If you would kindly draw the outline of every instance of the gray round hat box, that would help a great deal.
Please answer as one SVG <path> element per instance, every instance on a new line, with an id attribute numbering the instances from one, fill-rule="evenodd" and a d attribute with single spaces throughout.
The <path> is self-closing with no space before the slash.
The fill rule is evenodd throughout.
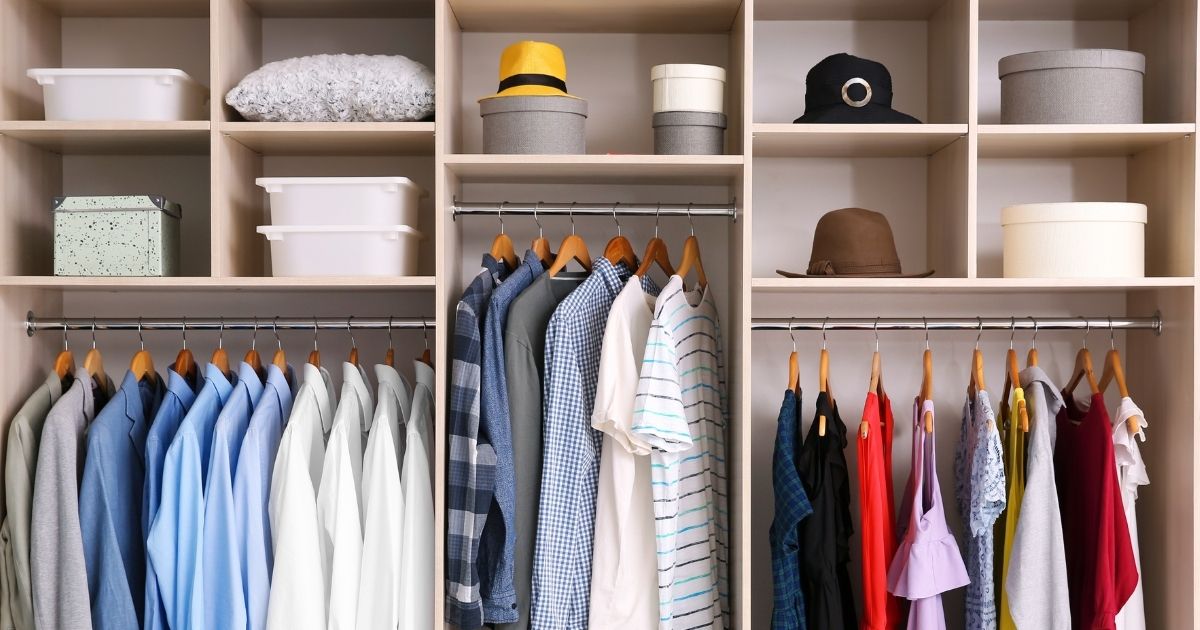
<path id="1" fill-rule="evenodd" d="M 726 114 L 713 112 L 667 111 L 653 114 L 652 124 L 654 131 L 654 154 L 665 155 L 721 155 L 724 150 L 724 133 L 727 126 Z"/>
<path id="2" fill-rule="evenodd" d="M 481 100 L 479 104 L 483 128 L 483 153 L 489 154 L 586 154 L 585 124 L 587 115 L 587 102 L 581 99 L 559 96 L 502 96 Z"/>
<path id="3" fill-rule="evenodd" d="M 998 65 L 1001 87 L 1001 122 L 1007 124 L 1140 124 L 1143 120 L 1143 80 L 1145 72 L 1145 56 L 1137 52 L 1109 49 L 1077 49 L 1022 53 L 1001 58 Z"/>

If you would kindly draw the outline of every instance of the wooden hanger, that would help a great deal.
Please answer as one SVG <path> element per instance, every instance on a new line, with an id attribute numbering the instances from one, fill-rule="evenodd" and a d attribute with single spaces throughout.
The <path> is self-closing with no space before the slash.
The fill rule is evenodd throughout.
<path id="1" fill-rule="evenodd" d="M 881 357 L 879 349 L 878 327 L 879 319 L 877 316 L 874 327 L 875 341 L 875 348 L 872 357 L 870 379 L 868 392 L 875 392 L 882 398 L 881 369 Z M 859 430 L 860 434 L 863 439 L 867 438 L 869 434 L 869 425 L 864 418 L 860 423 Z"/>
<path id="2" fill-rule="evenodd" d="M 392 332 L 392 317 L 389 315 L 388 326 L 388 347 L 385 354 L 384 364 L 391 367 L 395 367 L 395 355 Z"/>
<path id="3" fill-rule="evenodd" d="M 604 257 L 612 264 L 624 263 L 625 267 L 631 271 L 639 268 L 635 253 L 629 240 L 623 236 L 620 224 L 617 215 L 617 208 L 619 201 L 612 208 L 613 218 L 617 228 L 617 235 L 607 243 L 604 252 Z"/>
<path id="4" fill-rule="evenodd" d="M 515 251 L 513 241 L 507 236 L 502 216 L 502 212 L 503 206 L 508 202 L 503 202 L 497 207 L 497 212 L 500 223 L 500 231 L 493 240 L 490 251 L 491 256 L 497 260 L 502 262 L 511 270 L 516 269 L 519 264 L 519 260 Z"/>
<path id="5" fill-rule="evenodd" d="M 353 316 L 350 316 L 347 320 L 347 331 L 350 337 L 351 345 L 351 350 L 348 359 L 349 363 L 355 366 L 359 366 L 359 353 L 355 338 L 352 330 L 351 321 Z"/>
<path id="6" fill-rule="evenodd" d="M 920 395 L 922 406 L 926 400 L 932 402 L 933 384 L 933 364 L 932 353 L 929 345 L 928 330 L 928 324 L 925 320 L 925 335 L 926 347 L 923 354 L 923 377 Z M 924 428 L 927 434 L 932 434 L 934 429 L 933 424 L 933 414 L 927 411 L 923 415 Z"/>
<path id="7" fill-rule="evenodd" d="M 675 274 L 685 279 L 690 270 L 695 266 L 697 274 L 698 286 L 702 289 L 707 288 L 707 280 L 702 263 L 699 243 L 694 233 L 694 226 L 690 212 L 691 203 L 689 204 L 688 211 L 689 223 L 691 227 L 691 233 L 684 243 L 682 259 L 678 268 Z"/>
<path id="8" fill-rule="evenodd" d="M 1017 354 L 1013 346 L 1013 339 L 1015 335 L 1015 317 L 1012 322 L 1012 333 L 1010 337 L 1010 346 L 1006 355 L 1006 366 L 1005 379 L 1001 397 L 1002 415 L 1007 415 L 1004 410 L 1008 408 L 1010 392 L 1014 389 L 1020 387 L 1020 378 Z M 1029 429 L 1029 419 L 1024 398 L 1017 401 L 1017 412 L 1020 431 L 1028 433 Z"/>
<path id="9" fill-rule="evenodd" d="M 223 341 L 224 323 L 222 317 L 219 332 L 218 348 L 212 353 L 211 362 L 226 378 L 230 378 L 230 368 L 228 355 L 223 346 Z"/>
<path id="10" fill-rule="evenodd" d="M 573 260 L 577 262 L 589 273 L 592 269 L 592 261 L 584 240 L 575 233 L 575 225 L 572 211 L 570 215 L 571 225 L 571 232 L 562 242 L 553 263 L 547 271 L 550 277 L 554 277 Z M 570 206 L 574 207 L 575 201 Z"/>
<path id="11" fill-rule="evenodd" d="M 278 316 L 276 316 L 273 322 L 273 331 L 277 344 L 277 349 L 274 353 L 272 359 L 272 364 L 283 373 L 290 385 L 291 378 L 288 372 L 288 368 L 286 354 L 284 350 L 278 333 L 277 324 Z"/>
<path id="12" fill-rule="evenodd" d="M 423 363 L 431 367 L 433 366 L 431 358 L 431 354 L 428 337 L 428 330 L 427 323 L 424 317 L 422 317 L 422 327 L 424 343 L 425 347 L 423 352 L 419 359 Z"/>
<path id="13" fill-rule="evenodd" d="M 265 373 L 262 362 L 261 357 L 256 348 L 256 342 L 258 326 L 257 318 L 255 318 L 253 326 L 252 339 L 252 343 L 251 347 L 244 356 L 243 361 L 251 367 L 261 380 L 265 377 Z"/>
<path id="14" fill-rule="evenodd" d="M 308 354 L 307 362 L 315 367 L 320 368 L 321 366 L 321 360 L 318 341 L 318 331 L 319 329 L 317 320 L 314 316 L 313 321 L 314 328 L 313 329 L 313 350 Z"/>
<path id="15" fill-rule="evenodd" d="M 62 349 L 58 354 L 54 362 L 53 369 L 57 377 L 60 381 L 64 381 L 74 372 L 75 362 L 73 355 L 69 348 L 67 333 L 68 328 L 64 322 L 63 329 L 63 345 Z"/>
<path id="16" fill-rule="evenodd" d="M 92 345 L 85 357 L 84 362 L 84 368 L 89 375 L 98 383 L 105 383 L 108 379 L 104 368 L 102 355 L 97 346 L 95 335 L 95 321 L 93 318 L 92 333 Z"/>
<path id="17" fill-rule="evenodd" d="M 1027 354 L 1027 367 L 1038 367 L 1038 354 L 1036 344 L 1036 340 L 1038 332 L 1038 323 L 1036 319 L 1032 317 L 1028 318 L 1033 321 L 1033 335 L 1030 349 Z"/>
<path id="18" fill-rule="evenodd" d="M 152 356 L 149 352 L 145 350 L 142 329 L 141 318 L 139 318 L 138 331 L 139 335 L 140 349 L 133 357 L 130 364 L 130 370 L 139 382 L 144 379 L 151 383 L 155 382 L 157 378 Z"/>
<path id="19" fill-rule="evenodd" d="M 831 404 L 835 403 L 829 385 L 829 353 L 827 349 L 826 328 L 828 316 L 822 326 L 822 346 L 819 357 L 819 391 L 828 395 Z M 825 436 L 826 430 L 826 416 L 822 414 L 818 416 L 818 432 L 819 436 Z"/>
<path id="20" fill-rule="evenodd" d="M 197 368 L 194 356 L 188 347 L 186 336 L 186 317 L 184 317 L 181 325 L 182 343 L 182 347 L 176 357 L 172 367 L 176 374 L 183 378 L 189 383 L 193 383 L 196 376 Z"/>
<path id="21" fill-rule="evenodd" d="M 972 354 L 972 368 L 969 380 L 968 389 L 968 396 L 974 398 L 978 392 L 985 391 L 986 387 L 984 376 L 984 364 L 983 355 L 980 348 L 980 342 L 983 329 L 983 325 L 982 318 L 977 318 L 979 321 L 979 327 L 975 347 Z"/>
<path id="22" fill-rule="evenodd" d="M 1083 345 L 1077 353 L 1072 377 L 1065 388 L 1064 392 L 1073 392 L 1082 379 L 1086 378 L 1092 395 L 1098 394 L 1101 391 L 1094 373 L 1091 354 L 1087 347 L 1087 336 L 1090 331 L 1090 323 L 1089 321 Z"/>
<path id="23" fill-rule="evenodd" d="M 799 367 L 797 346 L 791 324 L 789 322 L 789 334 L 792 340 L 793 348 L 789 356 L 788 365 L 788 376 L 787 389 L 799 394 Z"/>
<path id="24" fill-rule="evenodd" d="M 1130 397 L 1119 352 L 1115 347 L 1115 340 L 1110 317 L 1110 349 L 1105 356 L 1105 364 L 1099 384 L 1099 389 L 1105 392 L 1110 382 L 1116 382 L 1119 394 L 1123 399 Z M 1127 429 L 1131 435 L 1135 435 L 1141 431 L 1140 416 L 1134 415 L 1128 418 L 1126 422 Z"/>
<path id="25" fill-rule="evenodd" d="M 544 268 L 548 268 L 553 263 L 555 256 L 551 252 L 549 240 L 544 237 L 543 228 L 538 215 L 538 211 L 542 202 L 538 201 L 533 210 L 535 223 L 538 225 L 538 237 L 534 239 L 531 245 L 531 249 L 541 262 Z"/>
<path id="26" fill-rule="evenodd" d="M 656 210 L 656 217 L 654 237 L 650 240 L 643 256 L 641 265 L 634 274 L 643 278 L 655 264 L 669 277 L 674 275 L 675 271 L 669 259 L 669 250 L 665 242 L 659 236 L 658 210 Z"/>

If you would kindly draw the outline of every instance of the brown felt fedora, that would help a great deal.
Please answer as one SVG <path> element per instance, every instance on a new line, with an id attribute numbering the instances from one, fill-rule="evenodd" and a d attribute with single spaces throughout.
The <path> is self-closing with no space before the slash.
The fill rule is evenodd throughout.
<path id="1" fill-rule="evenodd" d="M 927 277 L 933 274 L 933 269 L 917 274 L 903 274 L 897 252 L 891 227 L 886 217 L 880 213 L 860 208 L 844 208 L 828 212 L 819 220 L 815 228 L 811 258 L 805 273 L 776 270 L 781 275 L 787 277 Z"/>

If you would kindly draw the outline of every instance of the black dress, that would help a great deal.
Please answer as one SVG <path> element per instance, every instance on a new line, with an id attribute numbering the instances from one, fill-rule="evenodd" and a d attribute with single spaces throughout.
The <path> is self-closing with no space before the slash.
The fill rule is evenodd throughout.
<path id="1" fill-rule="evenodd" d="M 800 524 L 801 575 L 806 606 L 808 630 L 857 630 L 856 610 L 852 592 L 848 565 L 850 560 L 849 540 L 853 532 L 850 508 L 850 486 L 849 471 L 844 450 L 847 443 L 847 430 L 828 394 L 822 391 L 817 398 L 815 415 L 800 451 L 799 472 L 814 512 Z M 825 436 L 819 436 L 819 418 L 822 414 L 827 418 Z"/>

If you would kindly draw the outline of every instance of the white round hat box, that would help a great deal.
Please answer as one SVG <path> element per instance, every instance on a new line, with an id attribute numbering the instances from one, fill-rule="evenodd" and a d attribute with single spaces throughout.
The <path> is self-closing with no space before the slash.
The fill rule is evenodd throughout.
<path id="1" fill-rule="evenodd" d="M 272 272 L 275 277 L 387 276 L 411 276 L 417 274 L 419 241 L 423 238 L 421 233 L 407 225 L 302 225 L 298 226 L 258 226 L 257 231 L 265 236 L 270 243 Z"/>
<path id="2" fill-rule="evenodd" d="M 653 113 L 679 111 L 724 113 L 724 92 L 726 73 L 723 67 L 699 64 L 664 64 L 651 67 L 651 76 L 653 91 Z"/>
<path id="3" fill-rule="evenodd" d="M 1024 204 L 1006 207 L 1001 210 L 1001 223 L 1003 227 L 1003 277 L 1036 278 L 1120 278 L 1145 277 L 1144 235 L 1148 209 L 1144 204 L 1119 202 L 1061 202 Z"/>
<path id="4" fill-rule="evenodd" d="M 418 227 L 418 200 L 427 193 L 407 177 L 271 177 L 255 179 L 255 183 L 269 192 L 271 224 L 276 226 L 293 225 L 329 225 L 333 224 L 388 225 L 400 224 Z"/>

